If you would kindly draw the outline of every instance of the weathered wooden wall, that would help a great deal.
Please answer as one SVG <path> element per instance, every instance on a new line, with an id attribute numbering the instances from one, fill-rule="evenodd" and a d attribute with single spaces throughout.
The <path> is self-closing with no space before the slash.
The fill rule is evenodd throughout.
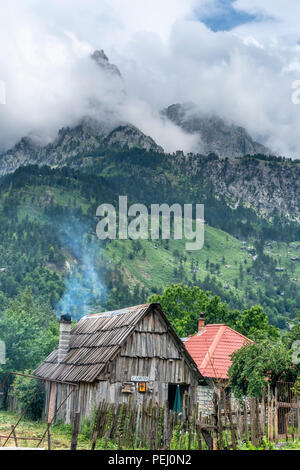
<path id="1" fill-rule="evenodd" d="M 54 422 L 60 421 L 66 424 L 73 422 L 74 416 L 78 410 L 79 400 L 79 387 L 75 389 L 70 385 L 66 385 L 58 383 L 54 383 L 46 382 L 45 387 L 45 418 L 49 423 L 55 414 L 56 414 Z M 74 390 L 73 393 L 71 394 L 67 400 L 66 399 L 72 390 Z M 66 400 L 61 409 L 60 406 L 64 400 Z M 51 396 L 53 397 L 53 401 L 51 400 Z"/>

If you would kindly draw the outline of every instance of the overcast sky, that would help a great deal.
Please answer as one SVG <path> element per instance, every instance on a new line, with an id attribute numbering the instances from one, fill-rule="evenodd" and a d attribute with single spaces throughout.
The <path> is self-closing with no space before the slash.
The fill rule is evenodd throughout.
<path id="1" fill-rule="evenodd" d="M 101 112 L 132 122 L 170 151 L 180 148 L 192 151 L 196 141 L 170 125 L 165 126 L 158 116 L 159 110 L 173 103 L 193 101 L 205 112 L 214 112 L 231 121 L 246 127 L 253 136 L 280 153 L 289 156 L 300 157 L 300 106 L 292 103 L 292 83 L 300 78 L 300 0 L 45 0 L 0 0 L 0 80 L 5 81 L 7 105 L 0 105 L 0 148 L 8 148 L 23 136 L 32 133 L 46 140 L 52 138 L 60 127 L 75 124 L 84 115 L 95 115 L 94 101 L 101 102 Z M 125 82 L 107 80 L 88 56 L 96 49 L 104 49 L 111 61 L 118 66 Z M 124 99 L 123 86 L 127 94 Z"/>

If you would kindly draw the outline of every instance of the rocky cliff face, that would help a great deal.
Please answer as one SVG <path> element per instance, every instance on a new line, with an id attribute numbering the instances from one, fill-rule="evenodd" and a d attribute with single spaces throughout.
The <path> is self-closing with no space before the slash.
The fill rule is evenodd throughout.
<path id="1" fill-rule="evenodd" d="M 174 165 L 180 172 L 184 172 L 188 177 L 199 185 L 211 184 L 215 194 L 224 196 L 232 207 L 242 204 L 254 208 L 262 214 L 269 215 L 279 214 L 291 220 L 300 222 L 300 193 L 299 189 L 300 171 L 300 163 L 288 161 L 282 162 L 278 160 L 266 161 L 255 158 L 243 158 L 237 159 L 221 158 L 214 155 L 206 156 L 189 156 L 177 155 L 174 161 Z"/>
<path id="2" fill-rule="evenodd" d="M 3 175 L 7 173 L 11 173 L 21 166 L 25 166 L 37 162 L 37 157 L 42 147 L 31 138 L 29 137 L 24 137 L 11 150 L 7 151 L 4 155 L 0 155 L 0 175 Z"/>
<path id="3" fill-rule="evenodd" d="M 105 145 L 108 147 L 122 147 L 120 148 L 128 147 L 129 149 L 136 148 L 142 148 L 148 151 L 152 150 L 160 153 L 164 151 L 162 147 L 158 146 L 153 139 L 149 136 L 147 136 L 134 126 L 130 125 L 123 125 L 115 129 L 109 134 L 105 140 Z"/>
<path id="4" fill-rule="evenodd" d="M 96 121 L 86 120 L 75 128 L 65 128 L 60 131 L 56 140 L 51 144 L 41 147 L 29 138 L 22 139 L 13 149 L 1 156 L 0 161 L 0 171 L 1 175 L 12 172 L 19 167 L 34 164 L 62 167 L 73 164 L 76 156 L 86 156 L 101 148 L 141 148 L 161 153 L 163 160 L 168 167 L 172 169 L 169 177 L 181 180 L 184 174 L 195 187 L 212 189 L 215 194 L 224 196 L 232 207 L 242 204 L 252 207 L 262 213 L 269 215 L 277 213 L 294 220 L 300 221 L 300 193 L 299 189 L 300 173 L 300 163 L 274 159 L 268 161 L 252 157 L 244 158 L 223 158 L 213 154 L 207 156 L 203 155 L 185 155 L 180 152 L 175 155 L 163 154 L 163 149 L 156 144 L 153 139 L 131 125 L 121 125 L 116 128 L 104 127 Z M 152 178 L 161 180 L 164 185 L 165 172 L 155 166 L 147 168 L 150 173 L 143 176 L 148 180 Z M 134 177 L 142 179 L 141 168 L 131 163 L 130 171 Z M 94 156 L 87 159 L 87 165 L 92 165 Z M 77 165 L 82 165 L 79 160 Z"/>
<path id="5" fill-rule="evenodd" d="M 0 156 L 0 175 L 14 172 L 17 168 L 31 164 L 54 166 L 65 166 L 76 156 L 89 154 L 100 148 L 116 147 L 121 149 L 127 147 L 131 149 L 135 147 L 146 149 L 148 151 L 163 152 L 162 147 L 158 146 L 152 138 L 147 136 L 134 126 L 126 124 L 111 128 L 111 126 L 94 121 L 90 119 L 84 119 L 81 124 L 74 128 L 64 128 L 60 130 L 57 137 L 54 142 L 45 146 L 41 146 L 37 144 L 30 138 L 24 138 L 13 148 Z"/>
<path id="6" fill-rule="evenodd" d="M 266 155 L 275 154 L 264 146 L 254 141 L 244 128 L 228 124 L 218 116 L 202 114 L 196 107 L 190 104 L 175 104 L 163 111 L 163 115 L 175 124 L 191 134 L 198 134 L 200 138 L 200 143 L 199 152 L 203 154 L 215 153 L 219 156 L 233 158 L 249 155 L 262 154 Z"/>

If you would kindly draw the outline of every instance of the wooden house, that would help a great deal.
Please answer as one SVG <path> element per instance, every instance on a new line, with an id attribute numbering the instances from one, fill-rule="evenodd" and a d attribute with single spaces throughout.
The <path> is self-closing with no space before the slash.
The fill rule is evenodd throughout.
<path id="1" fill-rule="evenodd" d="M 46 381 L 46 413 L 49 423 L 54 415 L 65 423 L 71 423 L 75 412 L 80 411 L 82 417 L 91 418 L 100 401 L 117 404 L 130 401 L 137 404 L 152 401 L 153 405 L 168 406 L 172 409 L 178 384 L 182 395 L 185 391 L 189 406 L 194 406 L 197 399 L 197 387 L 202 378 L 197 366 L 172 327 L 159 304 L 149 304 L 83 317 L 72 330 L 70 318 L 62 317 L 59 347 L 48 356 L 35 372 L 36 376 Z M 74 392 L 69 395 L 76 384 Z"/>

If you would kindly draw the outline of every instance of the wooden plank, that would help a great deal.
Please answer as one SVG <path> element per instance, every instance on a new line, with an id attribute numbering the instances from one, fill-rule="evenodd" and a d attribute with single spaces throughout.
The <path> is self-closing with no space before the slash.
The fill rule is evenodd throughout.
<path id="1" fill-rule="evenodd" d="M 278 402 L 278 406 L 281 408 L 283 408 L 291 410 L 300 410 L 300 402 L 298 403 L 292 403 L 282 402 Z"/>
<path id="2" fill-rule="evenodd" d="M 279 440 L 278 434 L 279 436 L 278 423 L 278 410 L 279 412 L 278 405 L 278 399 L 277 401 L 278 395 L 278 391 L 277 386 L 275 392 L 274 409 L 274 414 L 275 412 L 274 421 L 275 439 L 275 443 L 278 444 Z"/>
<path id="3" fill-rule="evenodd" d="M 218 403 L 217 394 L 214 390 L 213 399 L 213 423 L 216 429 L 214 429 L 213 434 L 213 450 L 216 451 L 218 450 Z"/>
<path id="4" fill-rule="evenodd" d="M 164 448 L 165 450 L 169 450 L 170 448 L 170 432 L 169 423 L 170 425 L 169 416 L 170 416 L 169 409 L 169 405 L 168 401 L 165 402 L 164 413 Z"/>
<path id="5" fill-rule="evenodd" d="M 262 437 L 264 437 L 266 432 L 266 409 L 265 405 L 266 395 L 266 391 L 265 386 L 262 391 L 261 409 L 260 418 L 261 433 Z"/>
<path id="6" fill-rule="evenodd" d="M 211 434 L 207 430 L 203 429 L 201 429 L 201 433 L 203 437 L 208 448 L 208 450 L 213 450 L 213 440 Z"/>
<path id="7" fill-rule="evenodd" d="M 224 450 L 223 435 L 222 415 L 221 410 L 221 403 L 219 394 L 217 394 L 217 398 L 218 414 L 218 424 L 219 442 L 220 450 Z"/>
<path id="8" fill-rule="evenodd" d="M 243 429 L 241 412 L 240 407 L 237 403 L 235 407 L 235 412 L 237 428 L 237 435 L 239 443 L 241 443 L 243 440 Z"/>
<path id="9" fill-rule="evenodd" d="M 250 400 L 250 416 L 251 434 L 251 442 L 254 447 L 256 447 L 257 446 L 256 433 L 255 406 L 255 401 L 256 401 L 254 397 L 251 397 Z"/>
<path id="10" fill-rule="evenodd" d="M 137 412 L 136 427 L 135 447 L 136 450 L 138 448 L 139 440 L 140 429 L 141 411 L 141 407 L 139 404 Z"/>
<path id="11" fill-rule="evenodd" d="M 243 405 L 244 413 L 244 417 L 243 422 L 244 420 L 244 425 L 245 439 L 247 443 L 249 439 L 248 426 L 248 409 L 246 400 L 245 399 Z"/>
<path id="12" fill-rule="evenodd" d="M 267 418 L 268 416 L 267 423 L 267 440 L 270 441 L 270 435 L 271 437 L 270 428 L 271 415 L 270 408 L 270 385 L 268 385 L 268 393 L 267 410 Z"/>
<path id="13" fill-rule="evenodd" d="M 56 385 L 55 383 L 51 383 L 50 388 L 50 393 L 48 411 L 48 415 L 47 420 L 48 424 L 52 422 L 55 411 Z"/>
<path id="14" fill-rule="evenodd" d="M 236 437 L 234 428 L 232 411 L 231 402 L 231 396 L 230 394 L 227 404 L 229 417 L 231 436 L 232 446 L 233 450 L 236 450 L 237 448 L 236 441 Z"/>
<path id="15" fill-rule="evenodd" d="M 227 422 L 227 403 L 225 391 L 226 390 L 222 389 L 221 394 L 222 394 L 222 398 L 224 411 L 224 423 L 225 435 L 227 448 L 229 451 L 230 447 L 230 443 L 229 441 L 227 429 L 228 429 Z"/>
<path id="16" fill-rule="evenodd" d="M 270 441 L 273 442 L 274 440 L 274 425 L 273 427 L 274 421 L 274 401 L 272 397 L 271 396 L 270 407 Z"/>
<path id="17" fill-rule="evenodd" d="M 261 433 L 260 418 L 259 405 L 259 401 L 257 397 L 255 400 L 255 430 L 256 436 L 257 446 L 259 446 L 261 441 Z"/>

